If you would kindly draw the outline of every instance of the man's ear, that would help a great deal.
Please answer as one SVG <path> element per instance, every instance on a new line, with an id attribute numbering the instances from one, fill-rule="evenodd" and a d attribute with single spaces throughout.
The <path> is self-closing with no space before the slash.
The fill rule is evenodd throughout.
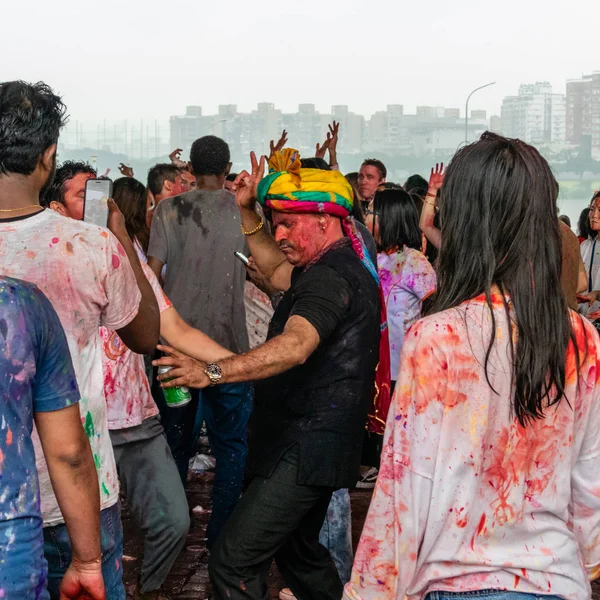
<path id="1" fill-rule="evenodd" d="M 49 206 L 51 210 L 55 211 L 56 212 L 63 216 L 68 217 L 69 217 L 69 215 L 65 207 L 62 203 L 55 201 L 51 201 Z"/>
<path id="2" fill-rule="evenodd" d="M 44 171 L 51 173 L 54 169 L 57 150 L 57 144 L 52 144 L 42 153 L 41 160 L 41 165 Z"/>
<path id="3" fill-rule="evenodd" d="M 232 166 L 232 162 L 229 162 L 229 163 L 226 169 L 225 173 L 225 177 L 226 177 L 230 174 Z"/>
<path id="4" fill-rule="evenodd" d="M 195 172 L 194 172 L 191 161 L 188 161 L 187 165 L 187 169 L 192 175 L 196 176 Z"/>

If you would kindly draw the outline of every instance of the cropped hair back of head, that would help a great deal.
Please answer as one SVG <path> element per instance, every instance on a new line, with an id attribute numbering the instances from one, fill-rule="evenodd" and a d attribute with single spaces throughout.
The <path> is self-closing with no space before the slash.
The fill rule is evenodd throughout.
<path id="1" fill-rule="evenodd" d="M 228 144 L 222 139 L 212 135 L 208 135 L 198 139 L 193 143 L 190 152 L 190 162 L 195 175 L 198 176 L 220 176 L 226 174 L 230 161 L 230 152 Z"/>
<path id="2" fill-rule="evenodd" d="M 66 183 L 72 179 L 77 175 L 81 173 L 85 173 L 96 177 L 97 174 L 95 169 L 87 163 L 82 161 L 65 161 L 57 169 L 52 183 L 44 192 L 40 199 L 41 206 L 49 207 L 52 201 L 64 204 L 65 187 Z"/>
<path id="3" fill-rule="evenodd" d="M 413 193 L 423 198 L 427 194 L 428 186 L 428 181 L 419 174 L 414 174 L 409 177 L 404 184 L 404 188 L 407 192 L 411 194 Z"/>
<path id="4" fill-rule="evenodd" d="M 59 96 L 54 93 L 50 87 L 41 82 L 30 84 L 22 81 L 0 82 L 0 175 L 16 174 L 29 175 L 34 171 L 41 156 L 51 146 L 57 143 L 60 130 L 66 122 L 66 108 Z"/>
<path id="5" fill-rule="evenodd" d="M 159 163 L 150 168 L 148 172 L 147 183 L 149 189 L 154 196 L 159 195 L 162 191 L 165 181 L 175 182 L 177 177 L 181 174 L 180 168 L 171 163 Z"/>
<path id="6" fill-rule="evenodd" d="M 379 228 L 379 250 L 386 252 L 397 250 L 401 251 L 404 246 L 418 250 L 422 248 L 422 238 L 419 223 L 419 214 L 412 198 L 404 189 L 398 187 L 377 191 L 374 197 L 373 208 L 374 215 L 378 218 Z"/>

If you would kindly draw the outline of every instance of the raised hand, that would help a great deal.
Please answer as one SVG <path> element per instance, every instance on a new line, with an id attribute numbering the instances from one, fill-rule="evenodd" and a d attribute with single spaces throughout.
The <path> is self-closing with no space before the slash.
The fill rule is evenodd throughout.
<path id="1" fill-rule="evenodd" d="M 257 196 L 257 188 L 264 175 L 266 163 L 265 157 L 261 156 L 259 163 L 254 152 L 251 152 L 250 156 L 251 162 L 251 174 L 244 170 L 239 174 L 232 186 L 232 190 L 236 195 L 236 203 L 240 209 L 249 209 L 254 210 Z"/>
<path id="2" fill-rule="evenodd" d="M 336 152 L 337 148 L 339 129 L 340 124 L 334 120 L 332 125 L 329 125 L 330 142 L 329 147 L 330 152 Z"/>
<path id="3" fill-rule="evenodd" d="M 429 183 L 428 196 L 431 192 L 435 196 L 442 185 L 444 177 L 444 164 L 442 163 L 436 164 L 435 167 L 431 169 L 431 173 Z"/>
<path id="4" fill-rule="evenodd" d="M 169 158 L 172 163 L 179 168 L 187 168 L 187 164 L 183 161 L 182 161 L 180 157 L 183 149 L 177 148 L 169 154 Z"/>
<path id="5" fill-rule="evenodd" d="M 282 135 L 276 145 L 272 139 L 270 142 L 270 153 L 269 158 L 273 156 L 277 152 L 282 150 L 287 142 L 288 141 L 287 132 L 286 130 L 283 130 Z"/>
<path id="6" fill-rule="evenodd" d="M 316 151 L 315 156 L 318 158 L 324 158 L 325 155 L 330 146 L 332 140 L 331 135 L 332 134 L 328 133 L 325 141 L 322 145 L 318 143 L 316 145 Z"/>
<path id="7" fill-rule="evenodd" d="M 134 171 L 132 167 L 128 166 L 123 163 L 120 163 L 118 168 L 120 172 L 123 176 L 133 178 L 134 176 Z"/>

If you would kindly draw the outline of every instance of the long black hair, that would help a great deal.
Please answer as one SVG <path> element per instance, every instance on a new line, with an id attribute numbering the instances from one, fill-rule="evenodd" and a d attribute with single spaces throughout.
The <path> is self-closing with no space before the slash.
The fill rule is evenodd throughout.
<path id="1" fill-rule="evenodd" d="M 145 254 L 148 250 L 150 232 L 146 220 L 146 209 L 147 191 L 145 186 L 139 181 L 131 177 L 122 177 L 114 181 L 113 192 L 113 199 L 125 217 L 126 228 L 129 235 L 132 240 L 137 240 Z"/>
<path id="2" fill-rule="evenodd" d="M 578 222 L 578 236 L 587 239 L 592 235 L 596 233 L 591 230 L 589 218 L 590 208 L 586 207 L 580 214 Z"/>
<path id="3" fill-rule="evenodd" d="M 396 249 L 402 250 L 403 246 L 421 250 L 422 244 L 422 238 L 419 223 L 419 215 L 414 201 L 408 193 L 400 187 L 377 191 L 374 197 L 373 208 L 374 218 L 378 217 L 379 233 L 378 250 L 386 252 Z"/>
<path id="4" fill-rule="evenodd" d="M 447 310 L 483 293 L 486 297 L 492 320 L 491 337 L 486 356 L 485 369 L 489 386 L 488 364 L 496 336 L 496 326 L 491 299 L 491 286 L 496 285 L 503 295 L 507 318 L 516 322 L 516 340 L 511 338 L 510 346 L 513 366 L 514 409 L 521 426 L 544 416 L 544 409 L 561 401 L 565 394 L 565 365 L 567 348 L 571 340 L 577 353 L 567 305 L 561 290 L 560 278 L 562 257 L 559 222 L 556 217 L 558 185 L 547 162 L 535 148 L 518 140 L 509 139 L 486 132 L 480 140 L 460 149 L 450 163 L 442 186 L 440 203 L 441 245 L 437 266 L 438 290 L 430 312 Z"/>

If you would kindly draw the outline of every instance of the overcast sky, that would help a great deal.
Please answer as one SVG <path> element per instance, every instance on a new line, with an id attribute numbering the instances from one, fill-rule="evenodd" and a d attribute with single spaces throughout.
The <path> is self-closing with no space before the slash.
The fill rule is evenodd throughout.
<path id="1" fill-rule="evenodd" d="M 464 100 L 471 89 L 494 80 L 498 84 L 475 95 L 470 106 L 499 114 L 502 97 L 516 93 L 520 83 L 549 80 L 557 92 L 565 92 L 565 81 L 600 68 L 600 0 L 504 0 L 492 3 L 479 0 L 313 0 L 256 2 L 251 0 L 179 0 L 161 3 L 156 0 L 101 0 L 94 2 L 66 0 L 3 3 L 0 25 L 0 79 L 44 80 L 63 95 L 73 119 L 167 119 L 171 114 L 182 114 L 188 104 L 202 105 L 206 115 L 215 111 L 218 104 L 237 104 L 240 111 L 249 111 L 259 102 L 271 102 L 285 111 L 295 111 L 298 103 L 313 103 L 324 113 L 334 104 L 348 104 L 354 112 L 369 115 L 389 104 L 403 104 L 406 112 L 413 112 L 417 104 L 464 108 Z"/>

